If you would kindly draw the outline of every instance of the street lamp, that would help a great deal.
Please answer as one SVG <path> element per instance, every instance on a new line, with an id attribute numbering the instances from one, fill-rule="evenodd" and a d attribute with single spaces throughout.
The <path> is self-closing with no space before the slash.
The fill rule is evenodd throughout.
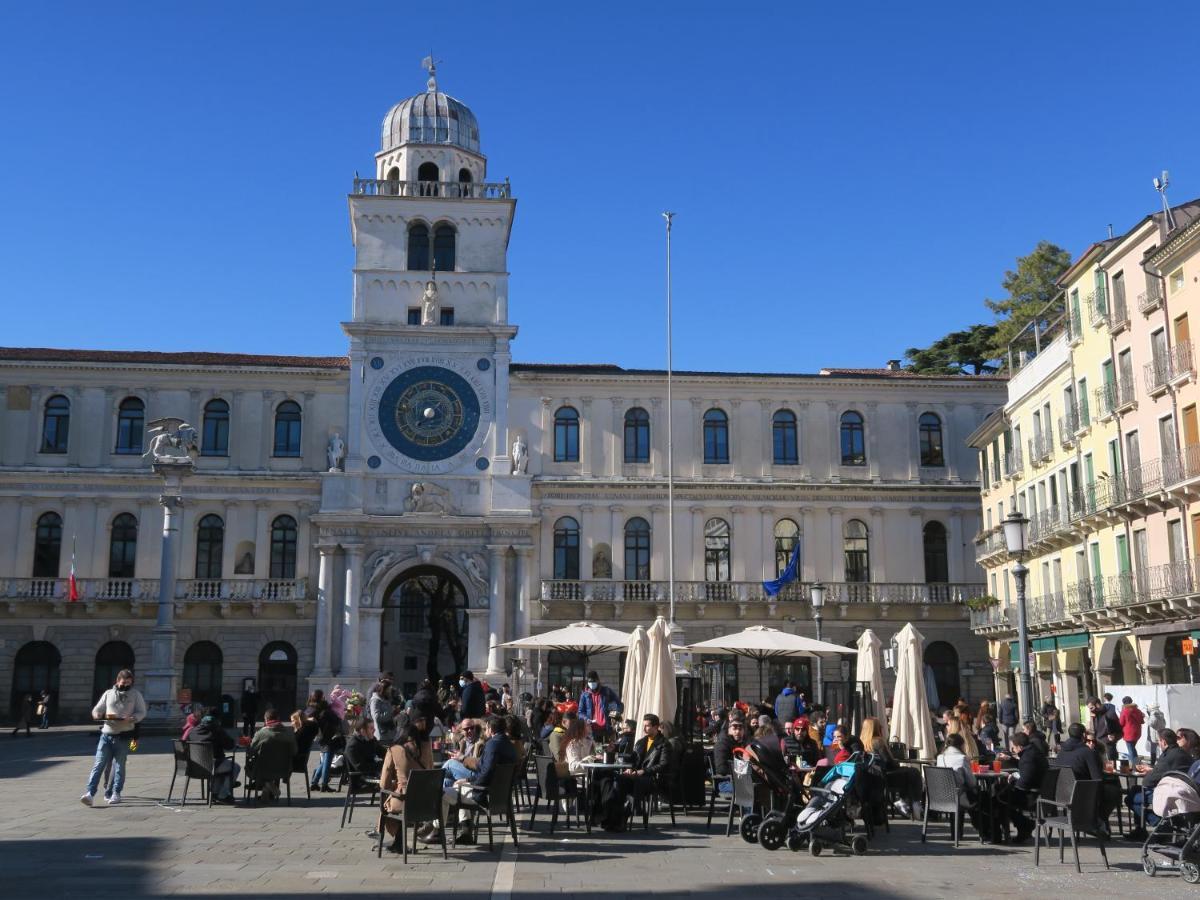
<path id="1" fill-rule="evenodd" d="M 821 612 L 824 602 L 826 587 L 818 581 L 812 584 L 810 588 L 810 596 L 817 640 L 821 641 Z M 820 654 L 815 657 L 816 688 L 815 695 L 817 703 L 823 702 L 822 668 Z"/>
<path id="2" fill-rule="evenodd" d="M 1026 550 L 1026 527 L 1030 521 L 1015 507 L 1003 521 L 1004 536 L 1008 553 L 1017 560 L 1012 572 L 1016 582 L 1018 617 L 1018 647 L 1021 668 L 1019 686 L 1021 719 L 1033 716 L 1033 699 L 1029 657 L 1029 643 L 1026 604 L 1026 579 L 1028 570 L 1023 563 Z"/>

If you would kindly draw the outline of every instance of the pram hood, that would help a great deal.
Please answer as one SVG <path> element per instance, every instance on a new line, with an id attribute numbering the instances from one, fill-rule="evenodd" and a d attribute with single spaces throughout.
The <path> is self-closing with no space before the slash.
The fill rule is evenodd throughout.
<path id="1" fill-rule="evenodd" d="M 1158 816 L 1165 817 L 1189 813 L 1200 813 L 1200 786 L 1186 775 L 1180 772 L 1169 772 L 1163 776 L 1153 790 L 1151 804 L 1153 812 Z"/>

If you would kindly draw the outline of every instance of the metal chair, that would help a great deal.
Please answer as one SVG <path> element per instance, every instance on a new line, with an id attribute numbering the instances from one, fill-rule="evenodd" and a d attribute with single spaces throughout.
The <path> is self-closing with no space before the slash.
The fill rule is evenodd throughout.
<path id="1" fill-rule="evenodd" d="M 1040 793 L 1035 806 L 1036 817 L 1039 822 L 1045 818 L 1044 811 L 1048 810 L 1050 815 L 1060 814 L 1069 805 L 1072 790 L 1076 781 L 1076 776 L 1072 770 L 1060 767 L 1053 767 L 1052 771 L 1056 770 L 1058 774 L 1052 791 L 1046 790 L 1046 781 L 1043 782 L 1043 789 Z"/>
<path id="2" fill-rule="evenodd" d="M 726 799 L 729 804 L 733 804 L 732 779 L 731 775 L 716 775 L 713 768 L 713 761 L 710 754 L 706 760 L 708 779 L 710 783 L 710 790 L 706 828 L 710 828 L 714 817 L 716 803 L 717 799 Z M 720 790 L 720 784 L 730 784 L 730 791 L 722 794 Z"/>
<path id="3" fill-rule="evenodd" d="M 311 800 L 311 787 L 308 767 L 311 751 L 311 746 L 302 752 L 298 752 L 293 758 L 291 774 L 302 774 L 306 790 L 306 795 L 307 799 Z M 288 795 L 290 800 L 290 776 L 288 779 Z"/>
<path id="4" fill-rule="evenodd" d="M 210 744 L 186 742 L 187 764 L 181 805 L 186 805 L 187 792 L 192 778 L 200 779 L 202 783 L 202 790 L 207 792 L 201 796 L 206 797 L 207 805 L 211 807 L 214 799 L 212 782 L 215 776 L 216 761 L 213 748 Z"/>
<path id="5" fill-rule="evenodd" d="M 964 808 L 960 804 L 960 797 L 962 793 L 953 769 L 944 767 L 922 766 L 925 787 L 924 796 L 924 812 L 922 824 L 921 843 L 926 841 L 930 813 L 949 815 L 955 849 L 959 847 Z M 979 839 L 982 844 L 983 837 L 981 833 Z"/>
<path id="6" fill-rule="evenodd" d="M 574 801 L 576 817 L 576 824 L 580 825 L 580 816 L 578 794 L 566 794 L 561 789 L 561 783 L 556 772 L 553 758 L 549 756 L 534 756 L 537 775 L 537 790 L 531 806 L 531 815 L 528 828 L 533 829 L 539 801 L 544 801 L 549 805 L 551 816 L 549 833 L 552 834 L 558 821 L 560 800 Z"/>
<path id="7" fill-rule="evenodd" d="M 1041 829 L 1047 829 L 1047 847 L 1055 829 L 1059 831 L 1060 862 L 1064 861 L 1064 838 L 1069 837 L 1077 873 L 1082 873 L 1076 840 L 1078 835 L 1088 835 L 1096 838 L 1107 870 L 1109 866 L 1106 851 L 1106 836 L 1100 828 L 1097 813 L 1101 781 L 1097 780 L 1080 780 L 1074 782 L 1064 816 L 1049 816 L 1038 822 L 1035 831 L 1035 866 L 1040 864 Z"/>
<path id="8" fill-rule="evenodd" d="M 243 774 L 244 790 L 243 798 L 248 798 L 252 792 L 256 794 L 255 800 L 260 800 L 266 782 L 278 782 L 285 788 L 287 806 L 291 804 L 290 778 L 294 769 L 294 756 L 287 752 L 286 745 L 280 747 L 269 743 L 260 746 L 257 752 L 248 752 L 245 762 L 245 770 Z"/>
<path id="9" fill-rule="evenodd" d="M 737 771 L 740 767 L 735 764 L 732 769 L 732 792 L 728 815 L 726 837 L 730 836 L 733 831 L 733 825 L 735 810 L 740 820 L 745 815 L 744 810 L 749 809 L 753 812 L 763 809 L 766 805 L 765 798 L 765 787 L 755 782 L 752 774 L 748 769 L 744 772 Z"/>
<path id="10" fill-rule="evenodd" d="M 343 807 L 340 828 L 344 827 L 348 822 L 352 822 L 353 812 L 359 796 L 369 792 L 370 798 L 367 805 L 374 806 L 376 794 L 380 791 L 379 777 L 359 772 L 346 757 L 344 764 L 345 770 L 346 796 Z"/>
<path id="11" fill-rule="evenodd" d="M 474 799 L 470 795 L 464 796 L 460 794 L 455 802 L 445 804 L 446 810 L 445 819 L 452 822 L 457 821 L 457 814 L 460 809 L 472 810 L 476 812 L 476 826 L 478 826 L 478 817 L 481 813 L 486 816 L 488 831 L 488 851 L 494 850 L 493 829 L 493 815 L 506 815 L 508 820 L 514 847 L 518 847 L 518 838 L 512 802 L 513 781 L 515 773 L 515 764 L 507 763 L 496 765 L 493 771 L 491 781 L 481 799 Z M 451 845 L 455 844 L 453 835 Z"/>
<path id="12" fill-rule="evenodd" d="M 379 789 L 381 810 L 378 831 L 377 857 L 381 857 L 385 832 L 384 820 L 399 822 L 400 829 L 399 834 L 404 862 L 407 863 L 408 851 L 407 829 L 410 823 L 413 829 L 413 853 L 418 852 L 417 827 L 424 823 L 436 823 L 444 860 L 448 858 L 445 831 L 445 818 L 443 814 L 443 773 L 438 769 L 411 771 L 404 794 L 388 790 Z M 401 813 L 389 813 L 385 807 L 387 798 L 398 798 L 404 802 Z"/>

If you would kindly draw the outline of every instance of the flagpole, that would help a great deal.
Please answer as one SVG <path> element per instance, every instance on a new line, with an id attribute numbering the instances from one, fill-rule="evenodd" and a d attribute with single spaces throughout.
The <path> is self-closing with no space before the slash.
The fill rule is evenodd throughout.
<path id="1" fill-rule="evenodd" d="M 662 213 L 666 224 L 666 289 L 667 323 L 666 333 L 667 341 L 667 476 L 668 498 L 668 525 L 667 529 L 668 559 L 669 625 L 672 633 L 677 631 L 675 608 L 675 572 L 674 563 L 675 549 L 673 533 L 674 515 L 673 468 L 673 367 L 671 241 L 672 221 L 675 213 L 667 211 Z"/>

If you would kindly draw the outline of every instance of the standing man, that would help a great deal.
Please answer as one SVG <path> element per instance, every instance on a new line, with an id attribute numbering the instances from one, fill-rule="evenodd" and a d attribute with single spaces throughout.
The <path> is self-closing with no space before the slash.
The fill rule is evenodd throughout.
<path id="1" fill-rule="evenodd" d="M 798 698 L 794 685 L 791 681 L 785 681 L 784 686 L 774 702 L 774 708 L 775 718 L 780 722 L 792 722 L 797 718 L 799 713 L 797 703 Z"/>
<path id="2" fill-rule="evenodd" d="M 1018 722 L 1018 713 L 1017 706 L 1011 695 L 1005 695 L 998 707 L 998 722 L 1001 728 L 1004 745 L 1008 745 L 1016 729 Z"/>
<path id="3" fill-rule="evenodd" d="M 1110 704 L 1102 703 L 1097 697 L 1092 697 L 1087 700 L 1087 705 L 1092 717 L 1092 730 L 1096 741 L 1106 755 L 1108 760 L 1114 762 L 1118 759 L 1118 740 L 1122 735 L 1122 729 L 1118 717 Z"/>
<path id="4" fill-rule="evenodd" d="M 244 681 L 244 687 L 241 702 L 241 710 L 243 722 L 242 729 L 243 736 L 252 736 L 255 732 L 255 726 L 258 716 L 260 701 L 260 697 L 255 680 L 247 677 Z"/>
<path id="5" fill-rule="evenodd" d="M 471 671 L 467 670 L 460 676 L 459 685 L 461 693 L 459 714 L 462 718 L 483 719 L 485 715 L 485 701 L 483 689 Z"/>
<path id="6" fill-rule="evenodd" d="M 113 766 L 111 793 L 106 797 L 110 806 L 119 804 L 125 779 L 125 765 L 131 742 L 136 736 L 135 729 L 148 713 L 143 696 L 133 686 L 133 673 L 126 668 L 118 673 L 114 687 L 106 690 L 92 710 L 93 720 L 104 722 L 88 783 L 79 801 L 86 806 L 91 806 L 101 776 L 111 761 Z"/>
<path id="7" fill-rule="evenodd" d="M 587 675 L 586 689 L 581 693 L 578 705 L 578 717 L 591 724 L 594 739 L 599 742 L 606 740 L 610 731 L 609 713 L 615 707 L 619 708 L 620 702 L 616 693 L 609 686 L 601 684 L 596 671 L 589 671 Z"/>

